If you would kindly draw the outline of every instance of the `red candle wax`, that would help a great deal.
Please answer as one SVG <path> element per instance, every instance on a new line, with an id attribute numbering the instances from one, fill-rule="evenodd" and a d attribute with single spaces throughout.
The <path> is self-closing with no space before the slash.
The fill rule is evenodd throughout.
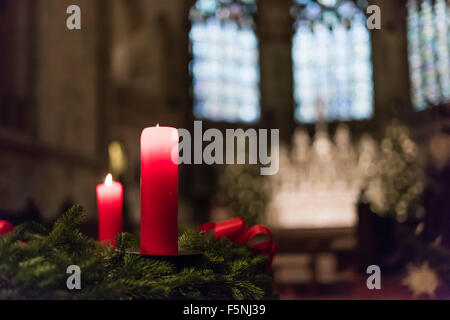
<path id="1" fill-rule="evenodd" d="M 13 231 L 14 229 L 13 225 L 9 222 L 5 220 L 0 220 L 0 235 L 5 235 Z"/>
<path id="2" fill-rule="evenodd" d="M 115 239 L 116 235 L 122 232 L 122 219 L 123 197 L 123 188 L 121 183 L 112 181 L 112 176 L 109 174 L 106 179 L 104 184 L 97 185 L 96 191 L 97 195 L 99 242 L 107 242 L 116 247 Z"/>
<path id="3" fill-rule="evenodd" d="M 142 132 L 141 141 L 141 245 L 140 250 L 141 254 L 150 255 L 178 255 L 178 209 L 178 133 L 175 128 L 158 126 L 147 128 Z"/>

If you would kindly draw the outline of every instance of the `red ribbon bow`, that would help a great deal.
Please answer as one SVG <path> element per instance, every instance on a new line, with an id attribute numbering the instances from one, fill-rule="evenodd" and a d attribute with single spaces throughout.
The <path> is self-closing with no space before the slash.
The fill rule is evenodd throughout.
<path id="1" fill-rule="evenodd" d="M 13 225 L 9 222 L 5 220 L 0 220 L 0 233 L 1 235 L 5 235 L 13 231 L 14 229 Z"/>
<path id="2" fill-rule="evenodd" d="M 262 225 L 256 225 L 251 228 L 248 227 L 242 218 L 238 217 L 225 221 L 217 223 L 209 222 L 200 226 L 200 232 L 207 232 L 213 229 L 216 238 L 226 237 L 238 245 L 248 244 L 257 234 L 263 234 L 268 236 L 268 241 L 249 246 L 255 254 L 267 254 L 269 258 L 268 268 L 271 268 L 274 255 L 276 250 L 276 246 L 273 240 L 272 234 L 268 228 Z"/>

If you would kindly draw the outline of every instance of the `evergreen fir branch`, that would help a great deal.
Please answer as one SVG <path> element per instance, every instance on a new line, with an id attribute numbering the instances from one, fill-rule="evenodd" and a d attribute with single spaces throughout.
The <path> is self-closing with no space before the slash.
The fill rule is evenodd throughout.
<path id="1" fill-rule="evenodd" d="M 0 237 L 0 299 L 195 299 L 269 299 L 274 298 L 272 290 L 272 274 L 265 269 L 267 257 L 263 255 L 254 256 L 249 246 L 238 246 L 226 239 L 216 239 L 212 234 L 203 234 L 185 227 L 179 228 L 179 248 L 198 250 L 203 253 L 203 260 L 196 266 L 179 270 L 171 263 L 150 259 L 127 253 L 127 249 L 138 249 L 140 238 L 128 233 L 122 233 L 116 237 L 117 250 L 108 245 L 101 244 L 81 233 L 79 229 L 86 215 L 82 207 L 75 206 L 62 216 L 55 224 L 51 231 L 36 223 L 29 223 L 16 227 L 13 233 Z M 78 265 L 82 271 L 82 290 L 68 290 L 66 286 L 67 277 L 66 270 L 69 265 Z"/>

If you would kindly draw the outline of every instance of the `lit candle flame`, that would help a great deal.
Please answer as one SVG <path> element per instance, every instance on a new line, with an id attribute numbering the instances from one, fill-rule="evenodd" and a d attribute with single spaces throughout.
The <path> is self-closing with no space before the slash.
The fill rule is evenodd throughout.
<path id="1" fill-rule="evenodd" d="M 156 127 L 159 127 L 159 123 L 158 122 Z"/>
<path id="2" fill-rule="evenodd" d="M 112 175 L 113 174 L 108 174 L 106 177 L 105 181 L 105 185 L 109 187 L 110 186 L 112 185 L 112 180 L 113 182 Z"/>

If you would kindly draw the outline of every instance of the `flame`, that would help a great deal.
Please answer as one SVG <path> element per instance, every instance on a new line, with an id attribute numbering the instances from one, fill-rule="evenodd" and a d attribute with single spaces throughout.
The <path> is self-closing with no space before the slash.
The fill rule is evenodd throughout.
<path id="1" fill-rule="evenodd" d="M 158 122 L 156 127 L 159 127 L 159 123 Z"/>
<path id="2" fill-rule="evenodd" d="M 105 181 L 105 185 L 109 187 L 110 186 L 111 186 L 113 181 L 112 176 L 112 174 L 108 174 L 106 177 Z"/>

